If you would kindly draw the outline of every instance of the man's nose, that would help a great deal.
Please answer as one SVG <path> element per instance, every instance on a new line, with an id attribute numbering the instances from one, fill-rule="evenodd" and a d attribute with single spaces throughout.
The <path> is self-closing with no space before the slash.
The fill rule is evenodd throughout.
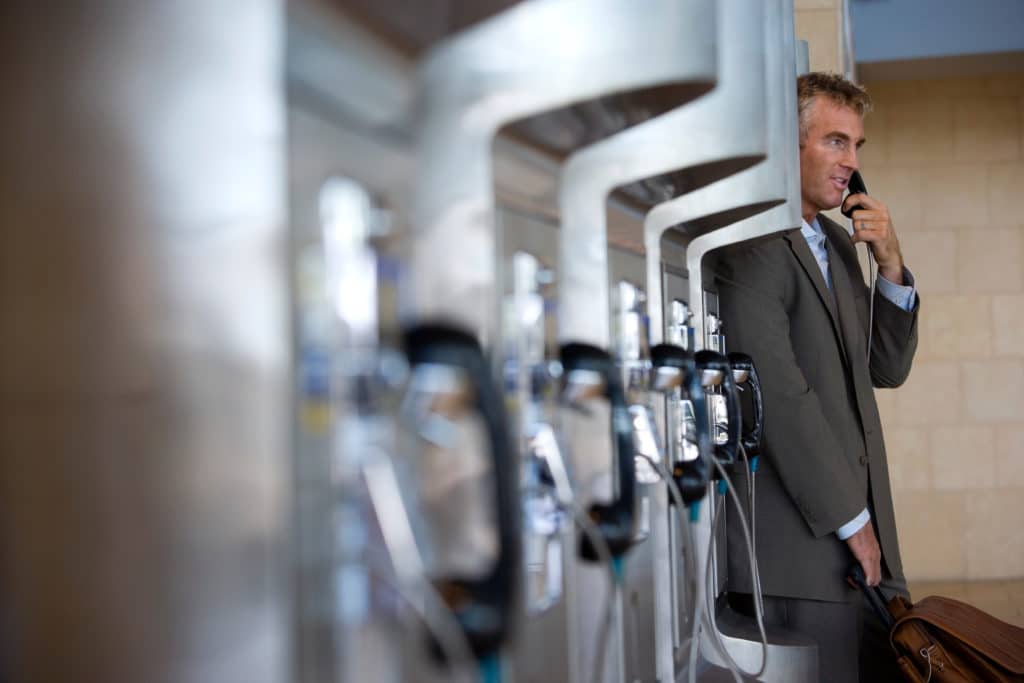
<path id="1" fill-rule="evenodd" d="M 855 171 L 859 170 L 858 151 L 856 147 L 851 147 L 846 153 L 841 163 L 845 167 Z"/>

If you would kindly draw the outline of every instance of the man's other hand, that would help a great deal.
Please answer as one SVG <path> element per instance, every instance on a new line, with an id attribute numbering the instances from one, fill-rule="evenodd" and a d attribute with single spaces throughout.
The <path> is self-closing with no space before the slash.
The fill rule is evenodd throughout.
<path id="1" fill-rule="evenodd" d="M 881 551 L 872 524 L 869 522 L 848 539 L 846 541 L 852 553 L 863 569 L 867 584 L 871 586 L 878 586 L 881 580 Z"/>

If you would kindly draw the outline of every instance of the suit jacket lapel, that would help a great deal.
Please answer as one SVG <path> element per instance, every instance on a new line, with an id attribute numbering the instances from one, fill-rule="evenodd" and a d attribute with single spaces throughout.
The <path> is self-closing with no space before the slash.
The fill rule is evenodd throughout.
<path id="1" fill-rule="evenodd" d="M 861 352 L 861 331 L 855 307 L 854 293 L 845 264 L 832 242 L 831 238 L 826 238 L 826 247 L 829 258 L 841 333 L 848 362 L 852 365 L 850 354 Z"/>
<path id="2" fill-rule="evenodd" d="M 845 346 L 837 308 L 835 298 L 826 283 L 816 260 L 799 229 L 784 233 L 784 237 L 788 242 L 802 268 L 813 284 L 818 295 L 828 312 L 833 325 L 835 334 L 845 357 Z M 833 264 L 831 268 L 833 272 L 837 269 Z"/>
<path id="3" fill-rule="evenodd" d="M 866 332 L 856 310 L 855 292 L 847 262 L 839 254 L 839 247 L 833 240 L 848 239 L 845 230 L 836 224 L 835 230 L 830 232 L 823 224 L 827 236 L 826 247 L 828 251 L 841 329 L 847 355 L 847 360 L 856 396 L 856 402 L 862 426 L 869 424 L 868 417 L 873 414 L 868 400 L 873 396 L 873 391 L 868 361 L 857 363 L 853 362 L 856 353 L 865 358 L 867 352 L 866 339 Z M 876 411 L 872 420 L 878 420 Z"/>

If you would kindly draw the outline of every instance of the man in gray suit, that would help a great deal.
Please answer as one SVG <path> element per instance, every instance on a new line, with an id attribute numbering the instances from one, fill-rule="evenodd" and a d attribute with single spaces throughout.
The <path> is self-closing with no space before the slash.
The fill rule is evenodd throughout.
<path id="1" fill-rule="evenodd" d="M 756 485 L 757 554 L 767 621 L 806 633 L 818 641 L 822 681 L 899 680 L 880 621 L 866 609 L 860 594 L 843 581 L 851 564 L 860 563 L 871 585 L 881 585 L 886 594 L 908 594 L 901 564 L 885 451 L 873 387 L 896 388 L 907 378 L 916 346 L 918 299 L 911 274 L 906 270 L 887 206 L 876 197 L 856 193 L 843 199 L 851 176 L 858 168 L 858 150 L 865 141 L 863 119 L 871 104 L 865 90 L 834 74 L 810 73 L 798 79 L 801 185 L 803 227 L 723 256 L 717 266 L 721 310 L 728 346 L 752 355 L 763 384 L 766 416 L 764 447 Z M 749 612 L 754 585 L 734 513 L 729 524 L 729 586 L 735 607 Z M 873 309 L 854 246 L 866 242 L 879 267 Z M 842 205 L 862 207 L 853 212 L 854 234 L 819 213 Z M 733 477 L 743 490 L 744 476 Z"/>

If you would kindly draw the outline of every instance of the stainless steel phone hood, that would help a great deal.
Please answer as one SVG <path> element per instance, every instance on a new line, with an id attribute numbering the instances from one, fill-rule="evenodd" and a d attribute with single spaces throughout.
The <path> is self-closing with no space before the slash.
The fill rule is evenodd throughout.
<path id="1" fill-rule="evenodd" d="M 799 226 L 799 170 L 798 166 L 794 46 L 792 32 L 792 4 L 790 0 L 765 2 L 766 21 L 764 26 L 769 76 L 768 99 L 765 114 L 769 132 L 769 153 L 767 159 L 754 167 L 696 191 L 656 206 L 645 216 L 644 237 L 647 258 L 648 310 L 653 344 L 663 339 L 661 277 L 661 240 L 666 230 L 673 227 L 682 239 L 688 242 L 686 254 L 690 286 L 690 299 L 697 350 L 704 347 L 701 259 L 706 252 L 724 245 Z"/>
<path id="2" fill-rule="evenodd" d="M 719 43 L 730 47 L 720 51 L 719 84 L 714 91 L 700 99 L 578 151 L 567 160 L 562 176 L 559 199 L 562 218 L 559 255 L 559 338 L 561 342 L 574 341 L 607 348 L 610 336 L 606 221 L 605 202 L 610 192 L 618 186 L 686 168 L 689 187 L 675 189 L 685 192 L 713 182 L 763 160 L 767 151 L 766 123 L 762 115 L 765 99 L 765 58 L 762 4 L 761 0 L 732 0 L 718 3 Z"/>
<path id="3" fill-rule="evenodd" d="M 781 7 L 783 50 L 783 78 L 780 87 L 785 99 L 785 117 L 780 127 L 786 134 L 786 150 L 782 165 L 786 181 L 786 203 L 772 210 L 703 236 L 691 242 L 687 250 L 687 267 L 690 274 L 690 295 L 693 302 L 696 348 L 702 348 L 704 343 L 704 316 L 703 297 L 699 295 L 703 290 L 702 261 L 707 253 L 725 246 L 765 236 L 788 229 L 799 228 L 801 224 L 801 215 L 798 116 L 795 85 L 796 67 L 796 44 L 794 32 L 792 0 L 780 0 Z M 693 299 L 696 292 L 698 300 Z"/>
<path id="4" fill-rule="evenodd" d="M 495 216 L 491 148 L 496 133 L 503 126 L 526 117 L 608 94 L 685 82 L 701 85 L 697 92 L 711 88 L 716 81 L 715 13 L 713 0 L 649 0 L 643 13 L 629 0 L 538 0 L 519 4 L 441 43 L 424 58 L 419 74 L 418 164 L 412 208 L 411 276 L 405 282 L 404 300 L 412 308 L 403 317 L 450 321 L 488 337 L 493 333 L 496 315 L 495 278 Z"/>

